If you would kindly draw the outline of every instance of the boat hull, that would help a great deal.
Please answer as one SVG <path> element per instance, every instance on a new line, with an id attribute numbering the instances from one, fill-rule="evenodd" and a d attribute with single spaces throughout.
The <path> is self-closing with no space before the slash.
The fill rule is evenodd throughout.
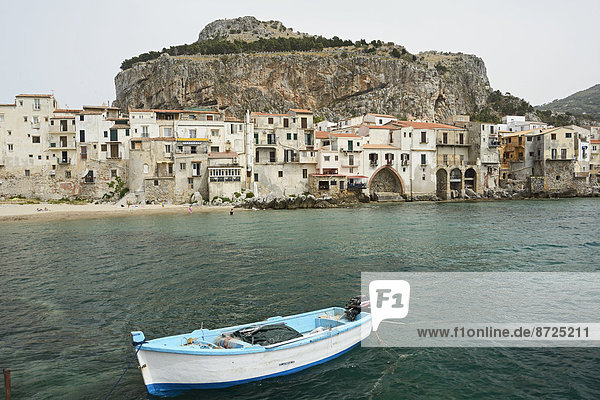
<path id="1" fill-rule="evenodd" d="M 159 396 L 173 396 L 192 389 L 216 389 L 294 373 L 326 362 L 343 354 L 359 344 L 363 337 L 370 329 L 364 329 L 364 324 L 371 324 L 370 317 L 361 324 L 351 329 L 337 333 L 332 332 L 332 336 L 309 343 L 288 348 L 283 348 L 248 354 L 238 354 L 198 355 L 144 350 L 143 346 L 137 354 L 148 393 Z"/>

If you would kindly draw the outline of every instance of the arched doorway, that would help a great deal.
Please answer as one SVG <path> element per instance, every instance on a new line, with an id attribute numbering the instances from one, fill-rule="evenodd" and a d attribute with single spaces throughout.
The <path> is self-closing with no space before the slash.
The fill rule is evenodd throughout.
<path id="1" fill-rule="evenodd" d="M 457 168 L 454 169 L 450 171 L 450 189 L 453 190 L 462 190 L 462 172 Z"/>
<path id="2" fill-rule="evenodd" d="M 474 169 L 470 168 L 465 171 L 464 180 L 465 188 L 468 188 L 474 191 L 476 191 L 476 173 Z"/>
<path id="3" fill-rule="evenodd" d="M 444 169 L 439 169 L 436 173 L 436 195 L 440 198 L 446 200 L 448 199 L 448 172 Z"/>
<path id="4" fill-rule="evenodd" d="M 403 181 L 397 171 L 391 167 L 387 166 L 381 166 L 371 177 L 368 184 L 371 193 L 377 193 L 386 192 L 404 194 L 405 190 Z"/>

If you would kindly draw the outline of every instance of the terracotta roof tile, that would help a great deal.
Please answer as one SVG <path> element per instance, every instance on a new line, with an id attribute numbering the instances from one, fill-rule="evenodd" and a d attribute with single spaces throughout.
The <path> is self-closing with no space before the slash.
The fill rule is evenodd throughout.
<path id="1" fill-rule="evenodd" d="M 292 111 L 296 113 L 308 114 L 312 114 L 313 112 L 311 110 L 303 109 L 290 109 L 290 111 Z"/>

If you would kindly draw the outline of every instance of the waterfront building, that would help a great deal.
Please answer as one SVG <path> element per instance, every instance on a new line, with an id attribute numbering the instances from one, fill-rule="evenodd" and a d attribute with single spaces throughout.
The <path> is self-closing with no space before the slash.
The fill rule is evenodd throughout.
<path id="1" fill-rule="evenodd" d="M 253 149 L 252 167 L 253 181 L 252 191 L 256 194 L 263 195 L 271 194 L 280 195 L 300 194 L 308 190 L 308 176 L 316 172 L 315 137 L 312 111 L 299 109 L 291 109 L 287 114 L 258 113 L 254 111 L 249 118 L 254 125 L 252 145 Z"/>
<path id="2" fill-rule="evenodd" d="M 88 198 L 101 198 L 113 191 L 109 184 L 115 185 L 117 177 L 126 183 L 128 179 L 129 142 L 131 136 L 129 119 L 121 115 L 120 111 L 117 107 L 101 106 L 84 106 L 83 110 L 74 115 L 75 129 L 74 135 L 76 148 L 72 165 L 73 171 L 71 175 L 75 174 L 80 182 L 79 195 Z"/>
<path id="3" fill-rule="evenodd" d="M 600 184 L 599 176 L 600 174 L 600 139 L 591 139 L 590 142 L 591 149 L 590 154 L 590 183 L 596 185 Z"/>
<path id="4" fill-rule="evenodd" d="M 531 179 L 531 191 L 534 193 L 543 192 L 547 193 L 577 191 L 586 184 L 587 176 L 581 176 L 576 173 L 577 151 L 576 142 L 577 130 L 565 127 L 560 127 L 543 130 L 538 133 L 531 133 L 531 149 L 534 156 L 534 160 Z"/>
<path id="5" fill-rule="evenodd" d="M 469 151 L 469 160 L 473 160 L 479 168 L 480 172 L 480 177 L 479 181 L 483 189 L 496 189 L 499 187 L 500 167 L 500 154 L 499 150 L 500 142 L 498 132 L 495 124 L 471 122 L 467 122 L 466 126 L 468 127 L 471 144 Z"/>
<path id="6" fill-rule="evenodd" d="M 465 188 L 477 192 L 482 190 L 478 181 L 480 175 L 477 170 L 477 166 L 474 161 L 469 158 L 470 141 L 467 129 L 461 127 L 444 124 L 410 121 L 399 121 L 396 125 L 413 128 L 408 136 L 413 138 L 413 145 L 412 150 L 421 161 L 418 167 L 413 163 L 413 171 L 418 172 L 419 176 L 412 176 L 413 184 L 420 179 L 423 189 L 429 189 L 431 184 L 435 184 L 433 191 L 440 199 L 448 199 L 463 196 Z"/>

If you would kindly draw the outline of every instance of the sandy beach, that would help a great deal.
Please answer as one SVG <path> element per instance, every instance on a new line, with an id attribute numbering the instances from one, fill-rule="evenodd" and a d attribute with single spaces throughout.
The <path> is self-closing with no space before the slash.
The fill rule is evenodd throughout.
<path id="1" fill-rule="evenodd" d="M 189 205 L 139 205 L 134 205 L 129 208 L 106 204 L 86 204 L 82 205 L 60 204 L 41 204 L 0 204 L 0 222 L 40 221 L 57 220 L 66 220 L 86 218 L 121 217 L 133 217 L 141 215 L 176 214 L 190 214 Z M 192 213 L 224 212 L 228 212 L 232 207 L 206 206 L 192 206 Z M 236 208 L 235 212 L 243 211 L 243 209 Z"/>

